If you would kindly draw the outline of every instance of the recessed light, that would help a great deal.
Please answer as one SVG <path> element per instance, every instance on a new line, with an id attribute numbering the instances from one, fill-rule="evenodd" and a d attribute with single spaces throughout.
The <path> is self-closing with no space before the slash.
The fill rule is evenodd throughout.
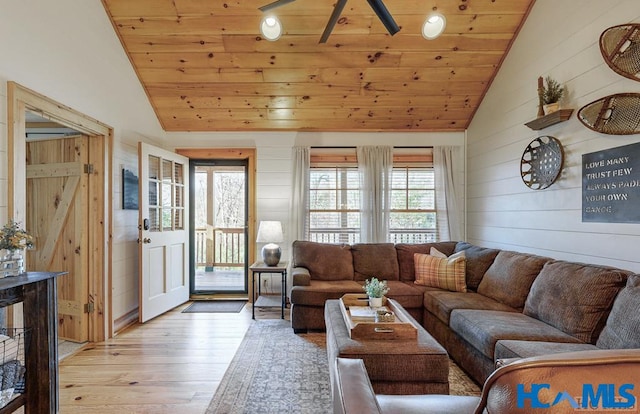
<path id="1" fill-rule="evenodd" d="M 425 39 L 430 40 L 436 39 L 438 37 L 444 32 L 446 25 L 446 19 L 442 14 L 438 13 L 432 13 L 426 18 L 422 28 L 422 34 Z"/>
<path id="2" fill-rule="evenodd" d="M 262 19 L 260 26 L 260 31 L 266 40 L 273 41 L 278 40 L 282 33 L 282 26 L 278 18 L 274 16 L 267 16 Z"/>

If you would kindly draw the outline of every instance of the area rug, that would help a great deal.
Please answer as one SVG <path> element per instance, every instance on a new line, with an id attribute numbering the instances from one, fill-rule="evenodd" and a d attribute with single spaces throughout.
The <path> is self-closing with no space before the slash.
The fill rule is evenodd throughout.
<path id="1" fill-rule="evenodd" d="M 318 332 L 295 335 L 288 320 L 260 320 L 252 323 L 221 382 L 205 414 L 276 413 L 286 413 L 325 414 L 332 411 L 325 339 L 325 334 Z M 450 393 L 454 395 L 479 395 L 480 389 L 455 364 L 451 363 L 450 376 Z"/>
<path id="2" fill-rule="evenodd" d="M 184 313 L 237 313 L 241 311 L 245 305 L 247 301 L 237 300 L 214 300 L 212 301 L 195 301 L 181 312 Z"/>

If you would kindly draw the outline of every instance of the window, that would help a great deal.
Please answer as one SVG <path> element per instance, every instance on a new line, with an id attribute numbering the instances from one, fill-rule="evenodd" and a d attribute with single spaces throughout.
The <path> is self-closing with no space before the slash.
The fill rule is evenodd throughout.
<path id="1" fill-rule="evenodd" d="M 435 181 L 433 168 L 427 167 L 398 167 L 394 166 L 391 178 L 390 213 L 388 241 L 395 243 L 424 243 L 436 241 Z"/>
<path id="2" fill-rule="evenodd" d="M 309 188 L 309 240 L 327 243 L 347 243 L 351 244 L 360 242 L 360 180 L 354 148 L 333 149 L 312 149 Z M 394 166 L 391 177 L 390 194 L 391 204 L 388 241 L 395 243 L 423 243 L 437 241 L 434 171 L 431 164 L 432 157 L 430 148 L 394 149 Z"/>
<path id="3" fill-rule="evenodd" d="M 359 210 L 360 198 L 359 178 L 357 167 L 330 167 L 311 167 L 310 172 L 309 195 L 309 232 L 311 241 L 330 243 L 357 243 L 360 238 L 360 214 Z"/>

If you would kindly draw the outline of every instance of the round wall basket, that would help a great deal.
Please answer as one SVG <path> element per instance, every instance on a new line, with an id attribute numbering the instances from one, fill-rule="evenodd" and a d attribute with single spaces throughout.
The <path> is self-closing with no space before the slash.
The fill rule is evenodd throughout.
<path id="1" fill-rule="evenodd" d="M 536 190 L 546 189 L 554 183 L 560 174 L 563 165 L 564 155 L 562 146 L 559 140 L 554 137 L 548 136 L 542 136 L 531 141 L 524 151 L 521 160 L 520 168 L 522 181 L 530 188 Z"/>

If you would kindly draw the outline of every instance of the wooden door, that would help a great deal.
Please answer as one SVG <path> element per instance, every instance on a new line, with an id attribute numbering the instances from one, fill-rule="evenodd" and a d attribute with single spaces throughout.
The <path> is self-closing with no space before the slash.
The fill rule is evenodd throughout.
<path id="1" fill-rule="evenodd" d="M 58 293 L 58 332 L 60 338 L 78 342 L 86 342 L 89 336 L 89 311 L 90 311 L 88 286 L 89 252 L 89 208 L 88 204 L 89 184 L 89 136 L 77 136 L 63 139 L 54 139 L 27 143 L 27 164 L 26 227 L 34 236 L 34 249 L 27 252 L 27 270 L 54 271 L 64 271 L 69 273 L 57 279 Z"/>
<path id="2" fill-rule="evenodd" d="M 139 321 L 145 322 L 189 300 L 189 272 L 188 191 L 189 179 L 187 158 L 144 143 L 139 143 L 139 214 L 140 302 Z"/>

